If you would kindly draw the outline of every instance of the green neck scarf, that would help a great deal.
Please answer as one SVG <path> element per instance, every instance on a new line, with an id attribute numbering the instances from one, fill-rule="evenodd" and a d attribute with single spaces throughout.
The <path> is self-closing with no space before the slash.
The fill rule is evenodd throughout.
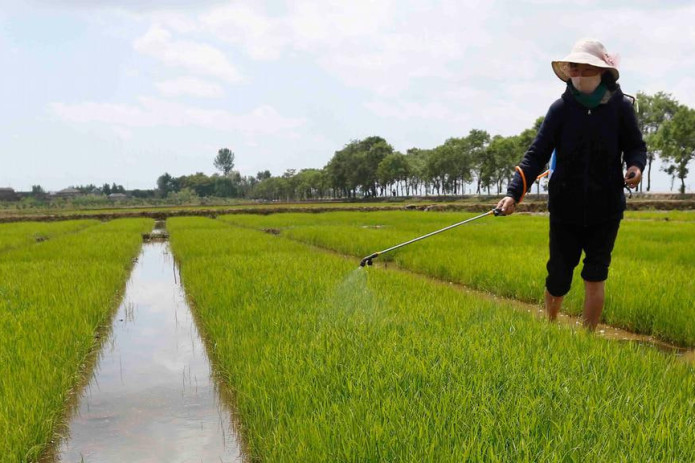
<path id="1" fill-rule="evenodd" d="M 570 80 L 568 80 L 568 86 L 571 92 L 575 98 L 580 104 L 589 109 L 595 108 L 599 105 L 603 98 L 607 90 L 607 89 L 603 83 L 600 83 L 594 91 L 590 94 L 586 94 L 579 91 L 575 88 Z"/>

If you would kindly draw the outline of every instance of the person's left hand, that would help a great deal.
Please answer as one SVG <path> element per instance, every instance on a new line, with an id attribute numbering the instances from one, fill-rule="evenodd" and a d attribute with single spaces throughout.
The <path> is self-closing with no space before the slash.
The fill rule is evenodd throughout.
<path id="1" fill-rule="evenodd" d="M 636 166 L 632 166 L 627 169 L 625 176 L 625 184 L 630 188 L 635 188 L 640 182 L 642 177 L 642 173 L 640 169 Z"/>

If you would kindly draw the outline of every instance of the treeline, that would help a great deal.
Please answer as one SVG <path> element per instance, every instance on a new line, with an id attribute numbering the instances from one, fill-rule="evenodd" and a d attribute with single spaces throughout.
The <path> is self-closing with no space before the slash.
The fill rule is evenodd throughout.
<path id="1" fill-rule="evenodd" d="M 542 122 L 541 117 L 531 129 L 513 137 L 491 136 L 485 131 L 474 129 L 465 137 L 448 139 L 440 146 L 429 150 L 413 148 L 404 153 L 397 152 L 383 137 L 374 136 L 359 140 L 353 140 L 335 154 L 323 169 L 289 169 L 280 176 L 272 176 L 268 170 L 260 172 L 254 177 L 242 175 L 227 165 L 227 172 L 208 176 L 203 173 L 174 177 L 166 173 L 157 179 L 157 189 L 162 196 L 188 194 L 200 196 L 235 197 L 272 200 L 303 200 L 333 198 L 345 198 L 423 195 L 461 195 L 467 193 L 466 188 L 472 189 L 471 193 L 499 193 L 512 176 L 514 166 L 525 149 L 529 146 Z M 214 164 L 222 170 L 217 159 Z"/>
<path id="2" fill-rule="evenodd" d="M 233 169 L 235 154 L 225 148 L 220 150 L 214 164 L 222 173 L 210 176 L 200 173 L 178 177 L 165 174 L 158 178 L 157 187 L 159 196 L 180 195 L 231 197 L 272 200 L 305 200 L 329 198 L 348 199 L 371 197 L 426 195 L 502 194 L 514 174 L 514 168 L 535 137 L 544 118 L 538 118 L 532 127 L 517 135 L 506 137 L 490 134 L 483 130 L 473 129 L 466 136 L 448 139 L 441 145 L 431 149 L 410 148 L 404 153 L 396 151 L 383 137 L 373 136 L 360 140 L 354 140 L 336 152 L 326 166 L 321 169 L 290 169 L 279 176 L 272 176 L 269 171 L 260 172 L 255 176 L 243 176 Z M 637 96 L 636 110 L 638 122 L 648 147 L 648 164 L 645 169 L 643 185 L 647 192 L 651 190 L 651 170 L 653 161 L 660 158 L 664 170 L 675 180 L 680 180 L 680 192 L 684 194 L 689 162 L 695 157 L 695 110 L 679 103 L 669 95 L 662 92 L 651 95 L 640 92 Z"/>
<path id="3" fill-rule="evenodd" d="M 78 185 L 71 187 L 77 190 L 82 194 L 100 195 L 121 194 L 126 194 L 126 189 L 121 185 L 117 185 L 115 182 L 110 185 L 108 183 L 104 183 L 101 187 L 96 186 L 92 184 L 86 185 Z M 31 192 L 35 192 L 35 190 L 43 189 L 39 186 L 34 186 Z"/>
<path id="4" fill-rule="evenodd" d="M 492 136 L 485 131 L 474 129 L 467 136 L 447 139 L 442 145 L 432 149 L 411 148 L 405 153 L 398 152 L 381 137 L 374 136 L 361 140 L 354 140 L 337 152 L 323 169 L 305 169 L 298 172 L 290 171 L 279 177 L 271 177 L 260 182 L 251 192 L 251 197 L 271 200 L 286 199 L 346 198 L 423 195 L 461 195 L 469 193 L 499 193 L 510 178 L 519 156 L 533 139 L 542 120 L 538 119 L 534 128 L 512 137 Z"/>

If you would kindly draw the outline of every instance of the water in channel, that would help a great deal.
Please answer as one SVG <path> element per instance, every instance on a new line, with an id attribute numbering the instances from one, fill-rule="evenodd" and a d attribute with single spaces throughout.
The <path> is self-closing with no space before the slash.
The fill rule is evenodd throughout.
<path id="1" fill-rule="evenodd" d="M 105 343 L 94 373 L 80 400 L 79 407 L 69 423 L 69 433 L 56 450 L 56 462 L 232 462 L 243 461 L 239 443 L 232 424 L 232 412 L 217 388 L 208 358 L 178 279 L 174 262 L 166 242 L 145 243 L 126 288 L 125 296 L 116 316 L 110 337 Z"/>

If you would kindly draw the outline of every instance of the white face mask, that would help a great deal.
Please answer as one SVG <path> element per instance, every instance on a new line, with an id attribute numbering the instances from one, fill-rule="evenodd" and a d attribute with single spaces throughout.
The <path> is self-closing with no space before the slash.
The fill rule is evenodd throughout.
<path id="1" fill-rule="evenodd" d="M 579 76 L 575 77 L 571 77 L 572 84 L 578 91 L 582 93 L 589 94 L 593 92 L 598 86 L 601 82 L 601 75 L 587 77 Z"/>

